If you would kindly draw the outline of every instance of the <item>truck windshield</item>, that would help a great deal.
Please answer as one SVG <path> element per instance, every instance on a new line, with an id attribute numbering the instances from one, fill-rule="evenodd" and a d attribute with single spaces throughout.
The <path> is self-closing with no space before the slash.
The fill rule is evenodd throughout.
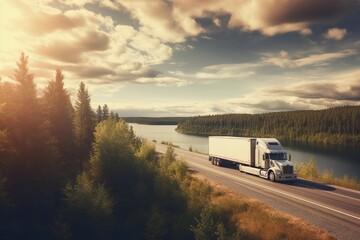
<path id="1" fill-rule="evenodd" d="M 275 160 L 287 160 L 287 154 L 285 153 L 270 153 L 270 159 Z"/>

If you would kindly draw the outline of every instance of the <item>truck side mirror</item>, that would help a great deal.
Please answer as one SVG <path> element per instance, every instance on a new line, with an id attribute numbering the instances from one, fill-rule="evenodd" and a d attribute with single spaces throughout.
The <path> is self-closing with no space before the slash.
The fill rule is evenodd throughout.
<path id="1" fill-rule="evenodd" d="M 263 154 L 263 160 L 265 160 L 265 154 Z"/>

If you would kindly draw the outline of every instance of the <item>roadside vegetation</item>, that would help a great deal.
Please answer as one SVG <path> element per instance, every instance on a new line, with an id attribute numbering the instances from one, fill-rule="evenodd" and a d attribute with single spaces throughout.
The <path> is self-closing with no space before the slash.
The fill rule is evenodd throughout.
<path id="1" fill-rule="evenodd" d="M 176 145 L 171 142 L 165 141 L 161 141 L 161 144 L 170 146 L 174 148 L 180 148 L 180 146 L 178 145 Z"/>
<path id="2" fill-rule="evenodd" d="M 239 194 L 233 192 L 227 188 L 215 182 L 207 180 L 202 176 L 194 173 L 194 177 L 209 183 L 214 190 L 214 193 L 212 197 L 212 209 L 215 214 L 213 219 L 222 219 L 225 226 L 231 226 L 237 229 L 234 239 L 265 239 L 269 240 L 286 239 L 337 239 L 326 231 L 315 227 L 298 218 L 293 217 L 281 212 L 273 210 L 265 204 L 257 200 L 247 198 Z M 223 238 L 227 240 L 232 238 Z M 221 229 L 221 225 L 217 227 Z"/>
<path id="3" fill-rule="evenodd" d="M 352 145 L 355 146 L 360 144 L 360 106 L 346 106 L 320 110 L 296 111 L 258 114 L 228 114 L 190 117 L 180 121 L 176 130 L 181 133 L 206 136 L 215 135 L 222 135 L 251 137 L 257 136 L 266 137 L 275 137 L 281 140 L 308 142 L 327 144 Z"/>
<path id="4" fill-rule="evenodd" d="M 312 156 L 308 161 L 301 164 L 299 164 L 295 165 L 295 168 L 299 177 L 324 183 L 339 186 L 357 190 L 360 190 L 360 184 L 359 180 L 355 177 L 350 178 L 350 177 L 345 174 L 342 178 L 338 177 L 335 177 L 332 170 L 329 170 L 319 171 L 317 165 L 316 159 Z"/>

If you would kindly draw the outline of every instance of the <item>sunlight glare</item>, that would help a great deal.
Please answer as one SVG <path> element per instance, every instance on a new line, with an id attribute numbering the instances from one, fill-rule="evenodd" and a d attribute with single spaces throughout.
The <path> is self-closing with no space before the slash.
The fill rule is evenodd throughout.
<path id="1" fill-rule="evenodd" d="M 11 4 L 6 1 L 2 1 L 0 4 L 0 49 L 1 53 L 7 52 L 18 48 L 18 42 L 16 39 L 19 33 L 18 29 L 20 28 L 16 25 L 16 24 L 22 16 L 21 11 Z"/>

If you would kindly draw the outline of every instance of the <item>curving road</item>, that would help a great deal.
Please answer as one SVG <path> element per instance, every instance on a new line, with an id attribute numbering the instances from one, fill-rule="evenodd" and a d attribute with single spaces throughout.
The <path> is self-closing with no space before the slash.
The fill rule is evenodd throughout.
<path id="1" fill-rule="evenodd" d="M 242 173 L 235 169 L 230 167 L 219 167 L 212 165 L 208 160 L 208 156 L 177 148 L 174 148 L 177 156 L 186 161 L 190 168 L 215 181 L 226 186 L 231 189 L 244 195 L 258 199 L 264 202 L 268 205 L 274 208 L 303 219 L 314 225 L 327 230 L 339 239 L 351 239 L 356 240 L 360 239 L 360 192 L 337 187 L 320 184 L 300 179 L 292 183 L 274 183 L 262 178 Z M 156 150 L 161 153 L 165 153 L 167 145 L 156 144 Z"/>

